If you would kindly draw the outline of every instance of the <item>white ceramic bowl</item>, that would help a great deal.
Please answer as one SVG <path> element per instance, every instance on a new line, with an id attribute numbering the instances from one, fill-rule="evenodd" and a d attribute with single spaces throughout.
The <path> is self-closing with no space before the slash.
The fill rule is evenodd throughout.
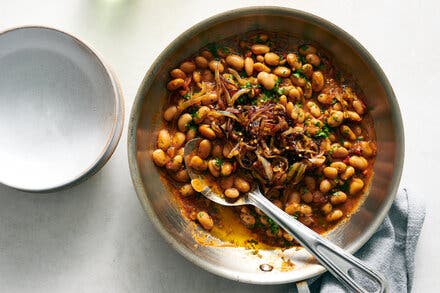
<path id="1" fill-rule="evenodd" d="M 71 185 L 87 178 L 98 171 L 111 156 L 119 140 L 123 126 L 124 114 L 122 94 L 114 76 L 98 55 L 80 40 L 64 32 L 51 28 L 31 26 L 11 29 L 0 34 L 0 182 L 18 189 L 36 192 L 54 191 Z"/>

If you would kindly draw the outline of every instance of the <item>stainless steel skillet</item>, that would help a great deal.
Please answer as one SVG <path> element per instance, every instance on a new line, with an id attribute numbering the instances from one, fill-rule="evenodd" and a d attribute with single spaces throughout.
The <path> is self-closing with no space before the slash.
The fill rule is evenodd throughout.
<path id="1" fill-rule="evenodd" d="M 327 235 L 331 241 L 352 253 L 361 247 L 371 236 L 382 222 L 394 199 L 402 171 L 404 143 L 402 122 L 398 105 L 390 84 L 378 64 L 362 45 L 341 29 L 323 19 L 301 11 L 277 7 L 251 7 L 226 12 L 203 21 L 182 34 L 165 49 L 152 65 L 141 85 L 132 108 L 128 133 L 128 156 L 131 174 L 140 202 L 164 238 L 185 257 L 197 265 L 215 274 L 238 281 L 260 284 L 275 284 L 301 281 L 325 272 L 323 267 L 316 263 L 306 251 L 262 251 L 262 259 L 241 248 L 206 246 L 200 246 L 193 236 L 193 224 L 182 217 L 178 204 L 160 180 L 160 175 L 151 160 L 151 152 L 154 148 L 155 137 L 161 124 L 158 114 L 162 108 L 166 94 L 165 85 L 169 70 L 175 67 L 179 61 L 192 54 L 206 44 L 234 35 L 258 29 L 269 31 L 284 32 L 317 42 L 332 54 L 337 63 L 353 74 L 366 96 L 366 102 L 374 121 L 378 150 L 374 171 L 374 176 L 365 202 L 346 224 L 340 226 Z M 282 271 L 279 267 L 282 257 L 288 257 L 296 267 L 290 271 Z M 271 272 L 260 271 L 260 266 L 267 263 L 273 264 L 274 268 Z"/>

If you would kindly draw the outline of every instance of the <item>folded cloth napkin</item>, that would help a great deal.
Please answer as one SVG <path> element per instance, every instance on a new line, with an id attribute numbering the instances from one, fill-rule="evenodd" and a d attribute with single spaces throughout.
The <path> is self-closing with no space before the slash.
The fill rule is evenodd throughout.
<path id="1" fill-rule="evenodd" d="M 421 198 L 409 193 L 404 189 L 399 191 L 395 200 L 386 218 L 374 235 L 355 255 L 383 274 L 387 279 L 389 286 L 389 292 L 410 292 L 414 273 L 414 259 L 417 244 L 425 216 L 425 207 Z M 333 293 L 349 291 L 329 273 L 325 273 L 320 278 L 309 281 L 310 292 L 329 292 Z"/>

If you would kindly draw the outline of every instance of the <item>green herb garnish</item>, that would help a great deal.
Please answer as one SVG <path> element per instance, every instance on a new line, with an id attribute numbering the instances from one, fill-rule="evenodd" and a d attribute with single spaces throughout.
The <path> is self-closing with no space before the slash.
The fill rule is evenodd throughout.
<path id="1" fill-rule="evenodd" d="M 192 117 L 194 117 L 198 114 L 196 114 L 198 111 L 199 107 L 196 105 L 189 107 L 187 110 L 188 113 L 191 114 Z"/>
<path id="2" fill-rule="evenodd" d="M 257 43 L 261 44 L 266 42 L 262 40 L 260 36 L 261 35 L 257 35 L 255 36 L 250 39 L 253 43 Z"/>
<path id="3" fill-rule="evenodd" d="M 308 45 L 306 44 L 304 44 L 300 46 L 299 49 L 299 50 L 303 50 L 304 51 L 308 49 Z"/>
<path id="4" fill-rule="evenodd" d="M 262 89 L 262 95 L 260 100 L 261 102 L 265 102 L 270 101 L 277 102 L 279 97 L 278 94 L 278 89 L 279 88 L 275 87 L 271 90 Z"/>
<path id="5" fill-rule="evenodd" d="M 299 55 L 298 58 L 299 62 L 300 60 L 302 64 L 304 64 L 308 63 L 305 57 L 301 55 Z"/>
<path id="6" fill-rule="evenodd" d="M 317 138 L 327 138 L 329 136 L 330 132 L 330 128 L 327 124 L 323 124 L 325 125 L 319 130 L 315 136 Z"/>
<path id="7" fill-rule="evenodd" d="M 222 166 L 223 162 L 223 160 L 219 158 L 215 158 L 214 161 L 215 166 L 220 168 Z"/>
<path id="8" fill-rule="evenodd" d="M 186 126 L 186 130 L 188 130 L 192 129 L 197 131 L 198 127 L 198 126 L 192 119 Z"/>
<path id="9" fill-rule="evenodd" d="M 252 88 L 252 84 L 250 82 L 246 82 L 246 84 L 241 86 L 242 89 L 251 89 Z"/>
<path id="10" fill-rule="evenodd" d="M 340 190 L 346 193 L 347 191 L 348 193 L 349 188 L 349 184 L 348 179 L 347 181 L 343 181 L 345 182 L 340 186 Z"/>
<path id="11" fill-rule="evenodd" d="M 219 57 L 217 49 L 218 47 L 216 43 L 211 43 L 207 45 L 207 48 L 215 58 L 218 58 Z"/>
<path id="12" fill-rule="evenodd" d="M 321 63 L 321 64 L 316 67 L 318 70 L 323 70 L 325 67 L 325 65 Z"/>
<path id="13" fill-rule="evenodd" d="M 267 220 L 270 226 L 270 229 L 273 235 L 277 235 L 278 232 L 280 227 L 279 226 L 278 224 L 274 222 L 271 218 L 267 217 Z"/>
<path id="14" fill-rule="evenodd" d="M 219 58 L 219 56 L 218 52 L 220 51 L 225 54 L 227 54 L 231 51 L 228 48 L 222 45 L 220 45 L 216 43 L 211 43 L 207 45 L 207 48 L 212 54 L 215 58 Z"/>
<path id="15" fill-rule="evenodd" d="M 302 74 L 299 72 L 297 71 L 293 73 L 292 76 L 293 76 L 297 78 L 302 78 Z"/>

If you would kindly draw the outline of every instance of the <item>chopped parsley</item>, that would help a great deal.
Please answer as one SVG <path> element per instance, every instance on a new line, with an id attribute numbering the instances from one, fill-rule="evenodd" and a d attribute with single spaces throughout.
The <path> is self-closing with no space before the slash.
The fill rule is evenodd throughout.
<path id="1" fill-rule="evenodd" d="M 261 98 L 260 101 L 261 102 L 263 102 L 272 101 L 274 97 L 270 93 L 268 94 L 264 93 Z"/>
<path id="2" fill-rule="evenodd" d="M 302 73 L 299 71 L 297 71 L 293 73 L 292 76 L 293 76 L 297 78 L 302 78 Z"/>
<path id="3" fill-rule="evenodd" d="M 339 147 L 334 145 L 332 146 L 331 147 L 329 151 L 330 156 L 331 155 L 335 152 L 334 151 Z"/>
<path id="4" fill-rule="evenodd" d="M 314 175 L 319 179 L 321 179 L 323 177 L 322 173 L 315 173 Z"/>
<path id="5" fill-rule="evenodd" d="M 343 181 L 345 182 L 340 186 L 340 190 L 346 193 L 349 191 L 349 184 L 348 179 L 347 181 Z"/>
<path id="6" fill-rule="evenodd" d="M 293 218 L 298 219 L 298 218 L 300 214 L 300 212 L 299 211 L 295 211 L 293 215 L 292 216 Z"/>
<path id="7" fill-rule="evenodd" d="M 304 64 L 308 63 L 305 57 L 301 55 L 298 55 L 298 60 L 301 61 L 302 64 Z"/>
<path id="8" fill-rule="evenodd" d="M 269 224 L 270 229 L 273 235 L 277 235 L 278 232 L 280 227 L 279 226 L 278 224 L 274 222 L 271 218 L 267 217 L 267 221 Z"/>
<path id="9" fill-rule="evenodd" d="M 278 87 L 274 87 L 272 90 L 268 90 L 264 89 L 262 91 L 262 95 L 260 101 L 263 102 L 272 101 L 277 102 L 279 97 L 278 96 Z"/>
<path id="10" fill-rule="evenodd" d="M 283 88 L 280 88 L 279 85 L 281 84 L 282 80 L 283 79 L 279 78 L 278 79 L 275 84 L 274 88 L 271 90 L 273 91 L 279 95 L 282 95 L 287 94 L 287 90 Z"/>
<path id="11" fill-rule="evenodd" d="M 265 41 L 262 39 L 261 39 L 260 35 L 257 35 L 249 39 L 254 43 L 262 44 L 266 42 L 267 41 Z"/>
<path id="12" fill-rule="evenodd" d="M 230 49 L 224 46 L 219 46 L 218 49 L 219 50 L 223 53 L 225 54 L 229 54 L 231 52 Z"/>
<path id="13" fill-rule="evenodd" d="M 219 158 L 215 158 L 214 161 L 215 166 L 220 168 L 223 164 L 223 160 Z"/>
<path id="14" fill-rule="evenodd" d="M 198 112 L 197 114 L 199 107 L 195 105 L 190 107 L 189 107 L 187 111 L 193 118 L 198 116 Z"/>
<path id="15" fill-rule="evenodd" d="M 295 71 L 292 75 L 294 77 L 299 79 L 300 78 L 304 79 L 304 80 L 308 81 L 308 79 L 304 74 L 301 69 L 299 69 Z"/>
<path id="16" fill-rule="evenodd" d="M 278 102 L 281 95 L 287 94 L 287 90 L 285 88 L 281 88 L 279 87 L 283 79 L 279 78 L 278 78 L 274 86 L 271 90 L 268 90 L 260 86 L 258 87 L 262 89 L 261 91 L 262 93 L 259 100 L 261 102 L 268 102 L 266 101 Z M 246 86 L 245 84 L 244 88 L 248 88 Z M 251 86 L 254 88 L 257 86 Z"/>
<path id="17" fill-rule="evenodd" d="M 261 88 L 261 85 L 259 84 L 254 85 L 252 84 L 248 81 L 245 85 L 240 86 L 240 88 L 245 89 L 256 89 Z"/>
<path id="18" fill-rule="evenodd" d="M 242 89 L 251 89 L 252 88 L 252 84 L 250 82 L 246 82 L 246 84 L 241 86 Z"/>
<path id="19" fill-rule="evenodd" d="M 306 44 L 304 44 L 300 46 L 299 49 L 299 50 L 303 50 L 304 51 L 308 49 L 308 45 Z"/>
<path id="20" fill-rule="evenodd" d="M 197 131 L 198 127 L 196 123 L 192 120 L 186 125 L 186 130 L 188 130 L 193 129 Z"/>
<path id="21" fill-rule="evenodd" d="M 287 90 L 284 88 L 280 88 L 281 81 L 282 81 L 281 77 L 279 77 L 275 84 L 275 87 L 274 85 L 273 89 L 277 94 L 281 96 L 282 95 L 283 95 L 287 94 Z"/>
<path id="22" fill-rule="evenodd" d="M 323 126 L 321 124 L 323 123 L 320 121 L 318 121 L 314 123 L 315 126 L 319 127 Z"/>
<path id="23" fill-rule="evenodd" d="M 255 217 L 256 221 L 254 225 L 254 227 L 259 228 L 263 228 L 264 226 L 261 222 L 260 218 L 254 213 L 251 214 Z"/>
<path id="24" fill-rule="evenodd" d="M 235 104 L 240 105 L 245 105 L 250 104 L 254 105 L 256 103 L 255 99 L 251 99 L 247 94 L 242 94 L 235 102 Z"/>
<path id="25" fill-rule="evenodd" d="M 189 100 L 191 97 L 192 96 L 188 93 L 186 93 L 183 97 L 184 99 Z"/>
<path id="26" fill-rule="evenodd" d="M 319 130 L 315 136 L 317 138 L 327 138 L 329 136 L 330 132 L 330 128 L 327 124 L 323 124 L 325 125 Z"/>
<path id="27" fill-rule="evenodd" d="M 220 45 L 216 43 L 211 43 L 207 45 L 207 48 L 212 54 L 215 58 L 219 58 L 219 56 L 218 52 L 220 51 L 225 54 L 227 54 L 231 51 L 228 48 L 222 45 Z"/>

